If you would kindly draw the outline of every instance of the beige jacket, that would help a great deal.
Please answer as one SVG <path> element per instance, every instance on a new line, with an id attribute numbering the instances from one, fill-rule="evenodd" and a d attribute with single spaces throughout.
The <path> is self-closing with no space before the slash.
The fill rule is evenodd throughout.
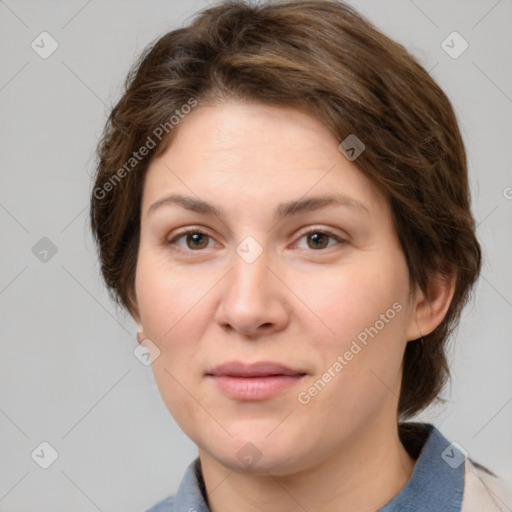
<path id="1" fill-rule="evenodd" d="M 478 465 L 466 458 L 465 463 L 464 489 L 461 512 L 512 512 L 512 485 L 499 478 L 492 475 Z"/>

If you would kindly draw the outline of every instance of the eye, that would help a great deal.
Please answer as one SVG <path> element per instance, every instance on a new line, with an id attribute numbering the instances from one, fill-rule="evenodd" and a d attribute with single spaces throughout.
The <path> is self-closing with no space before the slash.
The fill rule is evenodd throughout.
<path id="1" fill-rule="evenodd" d="M 302 235 L 299 240 L 306 237 L 306 242 L 309 246 L 305 248 L 311 248 L 315 250 L 320 250 L 332 247 L 332 245 L 337 245 L 332 243 L 329 247 L 329 238 L 340 244 L 342 244 L 346 242 L 338 236 L 331 232 L 327 230 L 316 229 L 312 229 Z"/>
<path id="2" fill-rule="evenodd" d="M 178 234 L 174 238 L 166 241 L 166 245 L 176 245 L 180 248 L 184 250 L 189 249 L 193 251 L 197 251 L 208 247 L 208 241 L 212 239 L 210 236 L 196 229 L 191 229 Z M 183 238 L 185 241 L 186 247 L 185 247 L 175 242 Z"/>
<path id="3" fill-rule="evenodd" d="M 188 252 L 198 252 L 209 247 L 209 242 L 213 240 L 211 236 L 197 229 L 190 229 L 175 235 L 172 239 L 166 240 L 165 244 L 176 246 L 182 250 Z M 331 231 L 323 229 L 312 229 L 300 236 L 299 240 L 306 238 L 307 248 L 317 251 L 332 247 L 334 245 L 347 243 Z M 185 245 L 178 243 L 182 238 Z M 297 245 L 298 248 L 304 248 Z M 330 241 L 335 243 L 330 243 Z"/>

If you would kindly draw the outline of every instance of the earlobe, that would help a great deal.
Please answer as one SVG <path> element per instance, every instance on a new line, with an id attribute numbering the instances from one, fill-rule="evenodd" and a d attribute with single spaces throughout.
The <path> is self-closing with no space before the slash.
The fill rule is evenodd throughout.
<path id="1" fill-rule="evenodd" d="M 139 323 L 137 323 L 137 340 L 139 343 L 139 344 L 143 342 L 145 338 L 145 335 L 143 331 L 142 325 Z"/>
<path id="2" fill-rule="evenodd" d="M 434 331 L 442 322 L 445 317 L 451 303 L 454 294 L 456 277 L 455 273 L 448 273 L 440 272 L 431 278 L 426 295 L 423 291 L 418 290 L 413 320 L 407 334 L 407 340 L 410 341 L 427 335 Z"/>
<path id="3" fill-rule="evenodd" d="M 139 316 L 137 315 L 132 315 L 133 320 L 134 319 L 136 326 L 137 333 L 136 336 L 139 343 L 141 343 L 145 338 L 144 332 L 143 331 L 143 327 Z"/>
<path id="4" fill-rule="evenodd" d="M 145 339 L 145 335 L 143 331 L 143 327 L 138 311 L 135 310 L 132 314 L 132 317 L 135 322 L 136 326 L 137 333 L 136 336 L 139 343 L 140 343 Z"/>

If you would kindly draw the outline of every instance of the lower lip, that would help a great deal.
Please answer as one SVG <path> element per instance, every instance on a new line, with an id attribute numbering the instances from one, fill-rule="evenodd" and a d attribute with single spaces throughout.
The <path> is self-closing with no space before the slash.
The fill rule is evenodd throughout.
<path id="1" fill-rule="evenodd" d="M 218 387 L 227 395 L 232 398 L 242 400 L 262 400 L 270 398 L 292 387 L 300 381 L 304 375 L 298 375 L 290 376 L 286 375 L 276 376 L 254 377 L 236 377 L 223 375 L 221 376 L 210 376 L 215 382 Z"/>

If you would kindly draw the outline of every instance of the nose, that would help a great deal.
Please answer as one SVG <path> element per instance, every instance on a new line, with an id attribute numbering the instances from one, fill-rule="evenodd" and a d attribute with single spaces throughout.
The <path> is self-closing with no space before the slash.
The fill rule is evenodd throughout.
<path id="1" fill-rule="evenodd" d="M 263 335 L 268 335 L 286 328 L 289 322 L 290 292 L 282 281 L 286 281 L 264 251 L 255 261 L 249 262 L 245 260 L 235 252 L 233 259 L 233 266 L 231 270 L 222 281 L 219 289 L 221 294 L 216 314 L 216 321 L 223 329 L 235 331 L 242 335 L 254 338 Z"/>

